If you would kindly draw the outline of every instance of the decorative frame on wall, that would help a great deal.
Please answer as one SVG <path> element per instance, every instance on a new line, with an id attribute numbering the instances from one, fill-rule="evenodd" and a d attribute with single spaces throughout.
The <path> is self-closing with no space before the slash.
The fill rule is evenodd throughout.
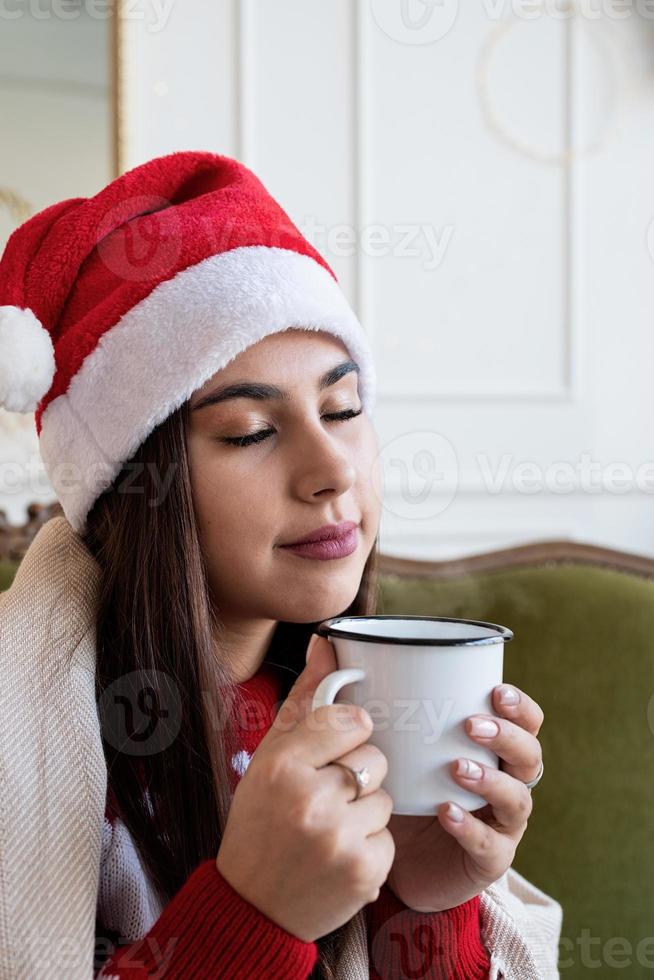
<path id="1" fill-rule="evenodd" d="M 112 131 L 114 176 L 118 176 L 125 171 L 125 150 L 124 145 L 125 133 L 124 118 L 126 110 L 126 90 L 124 82 L 125 71 L 124 52 L 124 0 L 113 0 L 113 10 L 110 35 L 111 51 Z"/>

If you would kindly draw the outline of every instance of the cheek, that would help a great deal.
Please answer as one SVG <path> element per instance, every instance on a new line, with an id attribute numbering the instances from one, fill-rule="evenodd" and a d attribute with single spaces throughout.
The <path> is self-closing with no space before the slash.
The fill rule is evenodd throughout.
<path id="1" fill-rule="evenodd" d="M 249 480 L 238 468 L 212 458 L 210 452 L 189 454 L 193 501 L 199 536 L 205 553 L 211 563 L 227 564 L 236 560 L 241 561 L 244 553 L 252 555 L 269 540 L 273 500 L 268 483 Z"/>
<path id="2" fill-rule="evenodd" d="M 226 467 L 220 465 L 205 442 L 196 439 L 189 444 L 189 454 L 190 479 L 194 508 L 200 539 L 207 555 L 211 553 L 209 538 L 224 534 L 232 526 L 232 518 L 238 496 L 238 482 Z"/>
<path id="3" fill-rule="evenodd" d="M 381 463 L 381 455 L 376 434 L 369 420 L 362 448 L 360 471 L 360 477 L 364 499 L 364 504 L 370 515 L 374 515 L 378 521 L 380 515 L 383 497 L 383 475 Z"/>

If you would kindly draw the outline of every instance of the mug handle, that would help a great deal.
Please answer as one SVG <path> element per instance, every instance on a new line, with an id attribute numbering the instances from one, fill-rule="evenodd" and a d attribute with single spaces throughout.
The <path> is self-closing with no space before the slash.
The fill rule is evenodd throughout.
<path id="1" fill-rule="evenodd" d="M 329 674 L 320 681 L 314 693 L 311 709 L 312 711 L 322 706 L 326 705 L 333 704 L 336 696 L 340 689 L 347 684 L 365 679 L 365 670 L 358 668 L 343 668 L 335 671 Z"/>

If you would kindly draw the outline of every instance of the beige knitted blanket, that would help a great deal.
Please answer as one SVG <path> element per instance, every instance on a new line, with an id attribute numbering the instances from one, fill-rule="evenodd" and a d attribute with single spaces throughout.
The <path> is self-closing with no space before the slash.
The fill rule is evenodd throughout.
<path id="1" fill-rule="evenodd" d="M 95 614 L 100 568 L 65 517 L 55 517 L 40 529 L 22 562 L 10 589 L 0 599 L 0 980 L 72 980 L 92 980 L 99 871 L 107 777 L 95 698 Z M 481 895 L 482 936 L 491 956 L 491 980 L 558 980 L 558 943 L 562 920 L 562 907 L 511 868 Z M 340 965 L 339 980 L 368 980 L 369 969 L 363 909 L 349 923 L 348 941 Z"/>

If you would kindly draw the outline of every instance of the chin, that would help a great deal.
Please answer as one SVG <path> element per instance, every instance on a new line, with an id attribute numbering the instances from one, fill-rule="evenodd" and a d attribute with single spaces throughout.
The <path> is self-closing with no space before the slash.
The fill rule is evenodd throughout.
<path id="1" fill-rule="evenodd" d="M 287 622 L 304 623 L 319 622 L 340 615 L 349 607 L 356 597 L 360 583 L 360 579 L 355 582 L 350 589 L 336 590 L 325 595 L 324 589 L 322 595 L 312 597 L 310 593 L 306 593 L 297 601 L 287 603 L 284 609 L 279 611 L 277 618 Z"/>

